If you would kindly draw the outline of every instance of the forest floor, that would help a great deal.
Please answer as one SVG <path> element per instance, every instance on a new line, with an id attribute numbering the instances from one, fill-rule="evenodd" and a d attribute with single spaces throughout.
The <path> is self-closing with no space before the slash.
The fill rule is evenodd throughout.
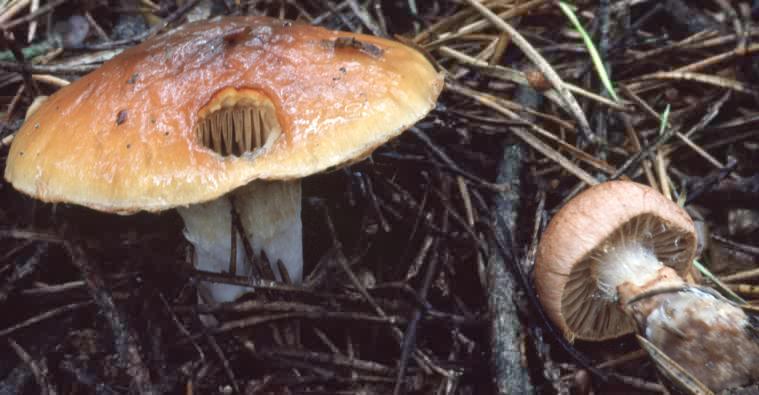
<path id="1" fill-rule="evenodd" d="M 578 1 L 571 5 L 547 0 L 397 0 L 126 1 L 0 0 L 3 50 L 0 54 L 1 125 L 0 165 L 4 170 L 13 138 L 35 98 L 53 94 L 127 48 L 191 22 L 226 15 L 261 15 L 396 39 L 424 53 L 445 76 L 445 86 L 434 109 L 424 119 L 360 163 L 303 179 L 304 284 L 255 281 L 256 291 L 233 305 L 198 305 L 195 285 L 211 275 L 193 270 L 191 245 L 182 237 L 183 222 L 174 210 L 119 216 L 72 205 L 43 203 L 16 191 L 8 181 L 0 181 L 0 394 L 241 393 L 343 394 L 668 393 L 673 387 L 632 335 L 599 343 L 565 340 L 543 313 L 531 281 L 536 247 L 546 223 L 565 202 L 590 185 L 624 178 L 647 184 L 685 207 L 701 232 L 700 261 L 714 277 L 702 274 L 703 282 L 751 303 L 759 300 L 759 12 L 758 1 Z M 213 281 L 237 284 L 255 280 L 218 274 Z M 215 315 L 218 326 L 203 325 L 200 313 Z"/>

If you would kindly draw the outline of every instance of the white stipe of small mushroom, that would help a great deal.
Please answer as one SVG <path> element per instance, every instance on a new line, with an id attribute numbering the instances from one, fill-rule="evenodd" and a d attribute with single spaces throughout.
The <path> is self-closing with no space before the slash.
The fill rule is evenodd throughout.
<path id="1" fill-rule="evenodd" d="M 597 289 L 595 296 L 614 303 L 617 299 L 617 287 L 626 282 L 636 286 L 642 286 L 658 276 L 658 270 L 664 266 L 669 265 L 682 259 L 680 255 L 685 253 L 679 244 L 680 234 L 671 230 L 657 219 L 651 216 L 643 215 L 632 219 L 624 225 L 599 248 L 594 251 L 590 257 L 592 264 L 592 272 L 596 279 Z"/>
<path id="2" fill-rule="evenodd" d="M 599 290 L 602 292 L 602 296 L 608 300 L 617 300 L 617 287 L 626 282 L 638 286 L 642 286 L 657 276 L 657 270 L 664 267 L 651 249 L 636 241 L 622 244 L 607 246 L 597 259 L 596 272 Z"/>
<path id="3" fill-rule="evenodd" d="M 619 298 L 618 287 L 625 283 L 639 287 L 658 278 L 662 267 L 681 263 L 688 252 L 679 242 L 683 236 L 673 228 L 669 228 L 653 215 L 641 215 L 631 219 L 606 239 L 603 245 L 596 249 L 585 259 L 578 263 L 569 275 L 569 279 L 564 290 L 565 298 L 562 303 L 562 311 L 568 325 L 580 336 L 591 336 L 596 333 L 622 333 L 632 326 L 632 322 L 619 307 Z M 671 280 L 662 285 L 672 284 Z"/>

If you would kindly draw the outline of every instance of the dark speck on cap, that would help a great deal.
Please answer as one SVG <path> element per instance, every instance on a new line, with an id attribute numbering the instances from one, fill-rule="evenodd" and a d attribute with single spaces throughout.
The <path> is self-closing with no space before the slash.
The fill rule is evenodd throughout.
<path id="1" fill-rule="evenodd" d="M 119 125 L 123 124 L 127 119 L 127 110 L 121 110 L 117 115 L 116 120 L 116 124 Z"/>

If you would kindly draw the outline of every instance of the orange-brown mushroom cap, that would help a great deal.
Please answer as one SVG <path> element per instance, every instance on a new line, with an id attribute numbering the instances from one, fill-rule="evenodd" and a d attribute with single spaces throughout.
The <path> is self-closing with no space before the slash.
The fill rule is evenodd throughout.
<path id="1" fill-rule="evenodd" d="M 694 223 L 684 210 L 652 188 L 637 183 L 625 181 L 611 181 L 594 186 L 582 192 L 560 209 L 550 222 L 542 236 L 537 253 L 534 276 L 537 293 L 546 312 L 555 324 L 560 327 L 568 339 L 601 340 L 615 337 L 632 332 L 635 328 L 633 322 L 614 300 L 607 300 L 599 288 L 596 266 L 599 262 L 599 257 L 616 244 L 636 242 L 651 250 L 659 262 L 672 268 L 682 275 L 687 271 L 695 255 L 697 242 Z"/>
<path id="2" fill-rule="evenodd" d="M 45 201 L 74 203 L 105 211 L 127 213 L 142 210 L 154 211 L 211 200 L 255 179 L 293 179 L 358 160 L 423 117 L 433 106 L 442 87 L 442 77 L 420 53 L 397 42 L 365 35 L 330 31 L 323 28 L 261 17 L 229 17 L 190 24 L 131 48 L 50 97 L 21 127 L 11 148 L 4 176 L 19 190 Z M 201 112 L 230 97 L 247 95 L 274 107 L 281 134 L 277 140 L 251 155 L 223 156 L 204 146 L 195 133 Z"/>

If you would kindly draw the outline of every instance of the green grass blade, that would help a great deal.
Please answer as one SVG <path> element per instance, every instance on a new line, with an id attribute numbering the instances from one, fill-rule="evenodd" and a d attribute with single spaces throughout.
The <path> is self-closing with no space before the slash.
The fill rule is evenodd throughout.
<path id="1" fill-rule="evenodd" d="M 722 282 L 715 276 L 704 266 L 695 259 L 693 262 L 694 267 L 705 277 L 715 284 L 716 288 L 730 299 L 735 302 L 742 305 L 747 303 L 746 301 L 730 289 L 727 285 Z"/>
<path id="2" fill-rule="evenodd" d="M 616 101 L 620 101 L 614 89 L 610 79 L 599 54 L 592 40 L 581 24 L 575 13 L 569 5 L 562 1 L 558 5 L 570 21 L 571 21 L 575 28 L 580 34 L 590 54 L 592 61 L 602 83 L 609 94 Z"/>

